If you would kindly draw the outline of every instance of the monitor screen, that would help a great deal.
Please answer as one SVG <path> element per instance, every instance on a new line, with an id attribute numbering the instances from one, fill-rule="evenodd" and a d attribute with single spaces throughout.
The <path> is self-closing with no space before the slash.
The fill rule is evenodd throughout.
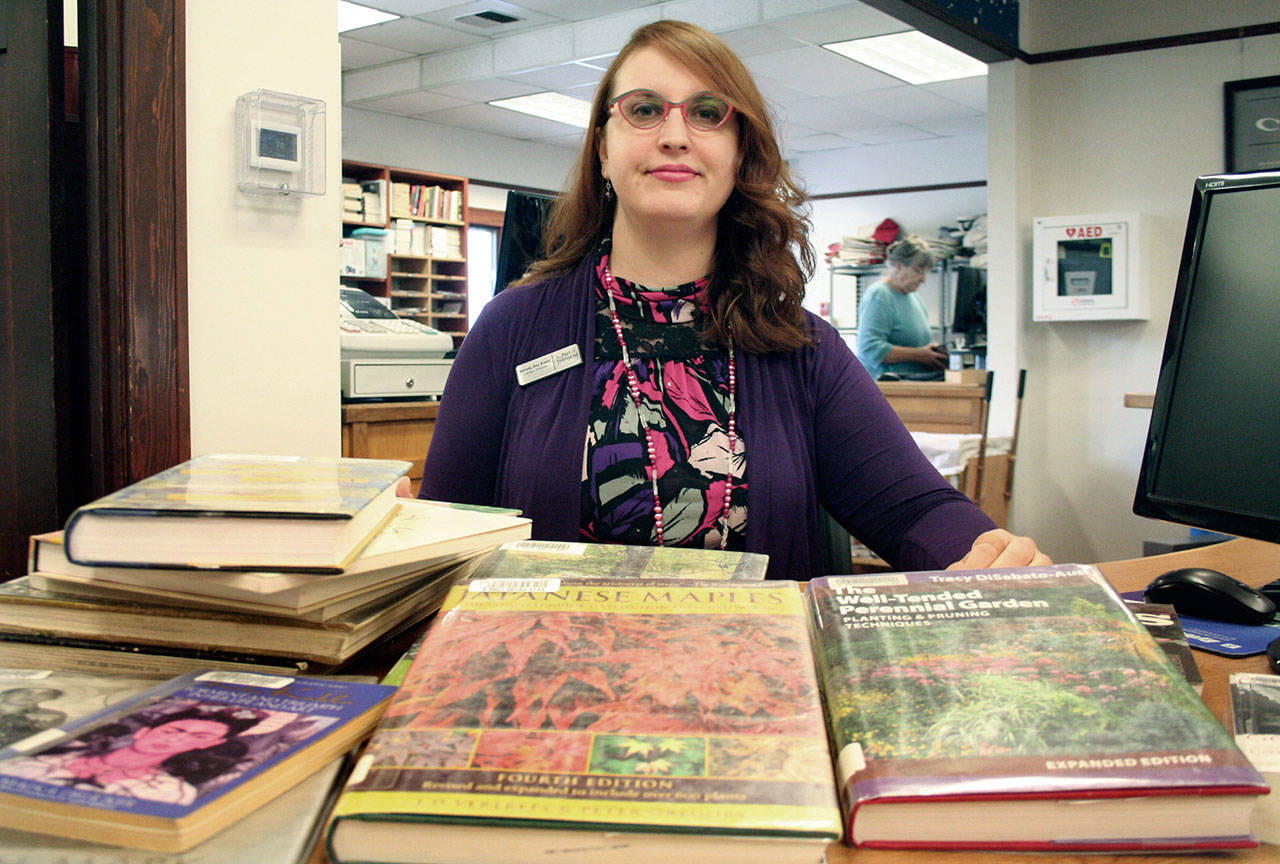
<path id="1" fill-rule="evenodd" d="M 956 266 L 956 292 L 951 330 L 954 333 L 963 333 L 968 335 L 971 341 L 980 341 L 978 337 L 985 337 L 987 326 L 986 303 L 986 270 L 967 266 Z"/>
<path id="2" fill-rule="evenodd" d="M 508 284 L 524 275 L 530 264 L 541 256 L 542 229 L 552 204 L 556 199 L 552 195 L 512 190 L 508 192 L 497 260 L 495 294 L 504 289 Z"/>
<path id="3" fill-rule="evenodd" d="M 1280 241 L 1280 171 L 1200 177 L 1196 182 L 1133 512 L 1226 533 L 1280 542 Z"/>

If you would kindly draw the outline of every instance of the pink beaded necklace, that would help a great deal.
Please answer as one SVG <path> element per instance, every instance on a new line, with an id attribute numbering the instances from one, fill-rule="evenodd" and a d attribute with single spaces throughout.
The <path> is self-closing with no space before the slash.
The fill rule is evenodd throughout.
<path id="1" fill-rule="evenodd" d="M 644 423 L 639 380 L 631 361 L 614 299 L 615 292 L 622 293 L 609 267 L 607 255 L 601 263 L 612 325 L 619 343 L 629 392 L 637 411 L 637 421 L 644 438 L 654 504 L 655 533 L 658 546 L 664 546 L 664 513 L 658 490 L 658 475 L 654 437 L 657 433 Z M 732 332 L 730 331 L 728 341 L 728 380 L 729 386 L 727 427 L 728 451 L 725 475 L 726 480 L 720 524 L 721 536 L 719 549 L 726 550 L 728 539 L 728 519 L 733 488 L 732 465 L 737 441 L 736 430 L 736 366 L 734 356 Z"/>

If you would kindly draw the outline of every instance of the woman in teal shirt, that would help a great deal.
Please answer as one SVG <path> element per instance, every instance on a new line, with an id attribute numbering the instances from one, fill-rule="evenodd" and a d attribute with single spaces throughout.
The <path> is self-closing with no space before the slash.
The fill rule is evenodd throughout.
<path id="1" fill-rule="evenodd" d="M 948 364 L 946 348 L 933 341 L 926 308 L 916 293 L 934 264 L 934 256 L 926 243 L 915 234 L 891 243 L 886 252 L 887 272 L 865 292 L 859 306 L 856 355 L 874 379 L 888 373 L 917 379 L 933 375 L 939 377 Z"/>

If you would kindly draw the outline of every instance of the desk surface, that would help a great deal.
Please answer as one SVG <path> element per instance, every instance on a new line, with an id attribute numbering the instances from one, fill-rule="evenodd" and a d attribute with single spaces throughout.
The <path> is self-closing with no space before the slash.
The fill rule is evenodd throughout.
<path id="1" fill-rule="evenodd" d="M 922 864 L 926 861 L 938 861 L 947 864 L 1052 864 L 1059 861 L 1080 864 L 1190 864 L 1209 862 L 1216 864 L 1273 864 L 1280 858 L 1280 851 L 1274 846 L 1261 846 L 1255 849 L 1200 855 L 1173 854 L 1137 855 L 1030 854 L 973 852 L 938 853 L 876 850 L 856 850 L 841 844 L 828 849 L 828 864 Z M 1280 545 L 1237 539 L 1218 544 L 1156 556 L 1100 563 L 1100 568 L 1118 591 L 1139 590 L 1161 573 L 1174 567 L 1203 566 L 1217 569 L 1256 587 L 1280 576 Z M 1203 698 L 1220 720 L 1227 723 L 1229 704 L 1228 675 L 1233 672 L 1267 672 L 1267 662 L 1263 656 L 1234 659 L 1197 651 L 1196 660 L 1204 678 Z M 327 859 L 322 844 L 314 851 L 309 864 L 324 864 Z M 511 859 L 513 863 L 521 860 L 516 852 Z"/>

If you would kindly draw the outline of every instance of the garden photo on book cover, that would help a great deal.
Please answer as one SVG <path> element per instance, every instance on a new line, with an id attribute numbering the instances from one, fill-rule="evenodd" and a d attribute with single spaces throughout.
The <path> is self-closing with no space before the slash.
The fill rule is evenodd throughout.
<path id="1" fill-rule="evenodd" d="M 851 636 L 854 648 L 832 641 L 825 644 L 825 662 L 832 671 L 825 695 L 838 740 L 858 742 L 866 759 L 930 759 L 1179 750 L 1230 747 L 1230 738 L 1220 724 L 1202 722 L 1207 710 L 1192 688 L 1180 686 L 1162 649 L 1136 629 L 1121 609 L 1085 598 L 1078 585 L 1035 587 L 1037 600 L 1047 601 L 1045 609 L 1025 611 L 1015 618 L 984 617 L 929 621 L 929 625 L 879 629 L 874 639 Z"/>

